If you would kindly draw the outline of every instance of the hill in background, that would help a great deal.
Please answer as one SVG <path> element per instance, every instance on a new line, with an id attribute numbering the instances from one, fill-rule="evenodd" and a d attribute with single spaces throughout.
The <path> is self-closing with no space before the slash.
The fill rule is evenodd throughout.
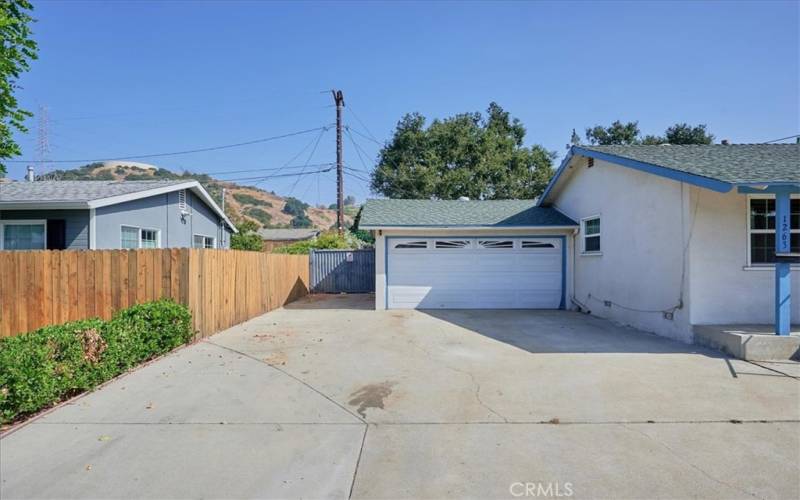
<path id="1" fill-rule="evenodd" d="M 281 196 L 254 186 L 243 186 L 233 182 L 217 180 L 208 175 L 189 172 L 177 173 L 156 166 L 143 163 L 114 161 L 86 165 L 75 169 L 50 171 L 45 176 L 50 179 L 69 180 L 158 180 L 175 179 L 198 180 L 209 193 L 217 204 L 221 206 L 222 188 L 226 191 L 225 213 L 236 223 L 251 220 L 261 227 L 274 228 L 303 227 L 314 227 L 325 230 L 333 227 L 336 222 L 336 210 L 330 208 L 314 207 L 294 198 Z M 345 207 L 345 223 L 350 226 L 358 210 L 358 206 L 350 205 Z"/>

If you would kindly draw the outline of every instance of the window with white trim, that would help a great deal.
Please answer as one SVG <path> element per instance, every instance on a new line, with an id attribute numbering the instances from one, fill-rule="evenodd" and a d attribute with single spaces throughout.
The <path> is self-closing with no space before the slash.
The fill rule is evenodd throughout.
<path id="1" fill-rule="evenodd" d="M 41 250 L 46 249 L 46 221 L 17 220 L 13 221 L 9 220 L 4 220 L 0 222 L 0 249 L 7 250 Z"/>
<path id="2" fill-rule="evenodd" d="M 748 240 L 750 261 L 751 265 L 768 265 L 775 263 L 775 225 L 776 211 L 774 198 L 760 197 L 752 197 L 748 199 L 749 207 Z M 792 198 L 790 205 L 791 245 L 791 252 L 800 252 L 800 198 Z"/>
<path id="3" fill-rule="evenodd" d="M 132 226 L 121 226 L 121 241 L 120 248 L 125 249 L 152 248 L 160 248 L 160 231 L 156 229 L 141 228 Z"/>
<path id="4" fill-rule="evenodd" d="M 215 238 L 203 235 L 195 234 L 193 238 L 193 247 L 196 248 L 212 249 L 215 248 Z"/>
<path id="5" fill-rule="evenodd" d="M 601 234 L 600 215 L 581 219 L 583 247 L 583 253 L 588 254 L 596 254 L 601 252 Z"/>

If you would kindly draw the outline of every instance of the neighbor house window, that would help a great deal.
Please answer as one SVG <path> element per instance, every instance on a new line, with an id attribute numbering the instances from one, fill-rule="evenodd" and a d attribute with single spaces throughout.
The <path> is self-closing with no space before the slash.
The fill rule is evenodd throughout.
<path id="1" fill-rule="evenodd" d="M 749 232 L 748 237 L 750 264 L 755 265 L 771 264 L 775 262 L 775 223 L 776 211 L 774 198 L 749 198 Z M 790 208 L 791 242 L 791 252 L 800 252 L 800 198 L 792 198 Z"/>
<path id="2" fill-rule="evenodd" d="M 9 250 L 42 250 L 46 248 L 46 221 L 13 221 L 8 220 L 4 221 L 0 221 L 0 249 Z"/>
<path id="3" fill-rule="evenodd" d="M 159 234 L 159 230 L 142 228 L 130 226 L 121 226 L 121 249 L 127 249 L 150 248 L 160 248 Z"/>
<path id="4" fill-rule="evenodd" d="M 200 248 L 211 249 L 215 248 L 215 239 L 212 237 L 201 235 L 195 234 L 193 240 L 193 248 Z"/>
<path id="5" fill-rule="evenodd" d="M 589 254 L 601 252 L 601 225 L 599 216 L 595 216 L 587 218 L 581 220 L 583 237 L 583 253 Z"/>

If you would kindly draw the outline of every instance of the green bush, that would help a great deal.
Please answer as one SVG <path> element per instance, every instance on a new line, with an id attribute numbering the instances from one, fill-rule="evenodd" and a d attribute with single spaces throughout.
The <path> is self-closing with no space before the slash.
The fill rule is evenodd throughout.
<path id="1" fill-rule="evenodd" d="M 260 208 L 250 207 L 243 212 L 247 215 L 257 220 L 263 225 L 269 224 L 272 218 L 270 213 Z"/>
<path id="2" fill-rule="evenodd" d="M 134 306 L 119 312 L 109 321 L 90 319 L 45 327 L 27 334 L 0 339 L 0 422 L 9 422 L 40 410 L 79 393 L 89 390 L 139 364 L 171 350 L 192 339 L 191 316 L 187 308 L 168 299 Z"/>
<path id="3" fill-rule="evenodd" d="M 246 193 L 234 193 L 233 196 L 235 200 L 242 204 L 247 204 L 251 205 L 260 206 L 273 207 L 272 203 L 261 199 Z"/>
<path id="4" fill-rule="evenodd" d="M 301 241 L 285 246 L 277 248 L 273 251 L 274 253 L 297 254 L 309 254 L 311 249 L 358 249 L 365 245 L 357 238 L 347 231 L 342 237 L 335 231 L 331 231 L 320 235 L 314 239 Z"/>

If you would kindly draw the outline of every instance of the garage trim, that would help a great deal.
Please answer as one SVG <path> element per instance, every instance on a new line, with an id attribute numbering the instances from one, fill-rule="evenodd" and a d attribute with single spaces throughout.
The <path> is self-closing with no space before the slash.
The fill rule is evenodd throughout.
<path id="1" fill-rule="evenodd" d="M 563 311 L 566 307 L 566 264 L 567 260 L 566 251 L 566 236 L 562 234 L 550 235 L 552 234 L 520 234 L 510 235 L 506 234 L 468 235 L 436 235 L 430 234 L 426 235 L 408 234 L 403 235 L 385 236 L 384 253 L 384 270 L 385 274 L 384 293 L 384 305 L 385 309 L 389 310 L 389 266 L 388 257 L 391 246 L 391 240 L 400 239 L 419 238 L 423 239 L 442 238 L 469 239 L 474 240 L 479 238 L 483 238 L 487 239 L 492 238 L 530 238 L 534 239 L 539 238 L 544 238 L 559 239 L 561 242 L 561 296 L 559 309 Z"/>

